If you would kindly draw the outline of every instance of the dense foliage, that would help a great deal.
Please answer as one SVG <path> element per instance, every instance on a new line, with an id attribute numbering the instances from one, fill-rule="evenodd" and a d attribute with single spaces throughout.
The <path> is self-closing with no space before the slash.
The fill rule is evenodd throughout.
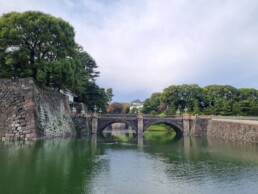
<path id="1" fill-rule="evenodd" d="M 128 114 L 130 111 L 130 104 L 128 103 L 122 103 L 114 102 L 110 104 L 109 104 L 107 108 L 107 112 L 111 113 L 120 114 Z"/>
<path id="2" fill-rule="evenodd" d="M 163 113 L 169 115 L 182 114 L 180 113 L 186 112 L 192 114 L 225 115 L 241 115 L 246 116 L 253 115 L 258 115 L 258 90 L 246 88 L 238 89 L 228 85 L 212 85 L 202 88 L 197 85 L 194 84 L 190 85 L 173 85 L 168 87 L 164 89 L 162 93 L 153 93 L 151 97 L 147 99 L 144 103 L 143 112 L 149 114 L 159 114 Z"/>
<path id="3" fill-rule="evenodd" d="M 77 95 L 84 102 L 88 105 L 92 103 L 97 104 L 104 108 L 106 103 L 112 98 L 112 90 L 105 93 L 104 89 L 99 88 L 95 83 L 95 79 L 100 74 L 96 70 L 97 66 L 93 58 L 78 45 L 75 41 L 75 35 L 74 28 L 67 22 L 60 18 L 56 18 L 50 15 L 35 11 L 28 11 L 23 13 L 13 12 L 5 14 L 0 18 L 0 78 L 14 78 L 33 77 L 38 84 L 60 90 L 68 90 Z"/>

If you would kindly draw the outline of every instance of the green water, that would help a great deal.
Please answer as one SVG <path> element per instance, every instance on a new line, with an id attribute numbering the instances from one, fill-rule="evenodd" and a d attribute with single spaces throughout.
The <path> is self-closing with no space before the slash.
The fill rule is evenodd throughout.
<path id="1" fill-rule="evenodd" d="M 0 142 L 0 194 L 12 194 L 30 194 L 39 193 L 43 194 L 58 193 L 94 193 L 117 194 L 149 194 L 156 193 L 160 194 L 175 193 L 249 193 L 258 193 L 258 145 L 232 142 L 208 138 L 182 138 L 178 140 L 170 140 L 170 138 L 163 138 L 158 137 L 156 141 L 153 137 L 145 139 L 140 136 L 126 136 L 129 138 L 126 142 L 122 137 L 116 138 L 111 135 L 98 138 L 95 136 L 83 139 L 56 139 L 36 142 L 31 144 L 21 143 L 14 143 Z M 163 136 L 170 136 L 167 133 Z"/>

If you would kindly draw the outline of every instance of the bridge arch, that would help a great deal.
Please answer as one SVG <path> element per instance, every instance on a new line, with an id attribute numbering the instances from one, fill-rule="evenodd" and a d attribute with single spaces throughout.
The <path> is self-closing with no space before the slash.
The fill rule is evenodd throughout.
<path id="1" fill-rule="evenodd" d="M 105 128 L 115 123 L 123 123 L 128 125 L 132 127 L 132 129 L 136 131 L 137 134 L 137 126 L 136 124 L 126 120 L 107 120 L 109 121 L 101 122 L 99 124 L 98 129 L 98 133 L 102 133 Z"/>
<path id="2" fill-rule="evenodd" d="M 149 124 L 144 125 L 143 132 L 147 130 L 147 128 L 151 126 L 151 125 L 158 124 L 165 124 L 169 126 L 174 129 L 174 130 L 176 133 L 176 138 L 183 136 L 183 131 L 182 127 L 175 123 L 167 121 L 154 121 L 152 122 L 147 123 Z"/>

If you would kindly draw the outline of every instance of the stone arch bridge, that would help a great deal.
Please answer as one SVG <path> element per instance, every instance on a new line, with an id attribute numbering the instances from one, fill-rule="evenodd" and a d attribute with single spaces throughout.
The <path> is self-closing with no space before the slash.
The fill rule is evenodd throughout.
<path id="1" fill-rule="evenodd" d="M 151 125 L 159 123 L 163 123 L 172 127 L 178 135 L 182 136 L 180 135 L 188 134 L 190 129 L 190 119 L 189 115 L 179 116 L 165 116 L 165 117 L 149 115 L 137 114 L 139 115 L 121 114 L 95 114 L 92 116 L 91 123 L 91 129 L 93 134 L 100 133 L 108 126 L 114 123 L 123 123 L 127 124 L 133 128 L 134 129 L 135 129 L 138 134 L 142 133 Z"/>

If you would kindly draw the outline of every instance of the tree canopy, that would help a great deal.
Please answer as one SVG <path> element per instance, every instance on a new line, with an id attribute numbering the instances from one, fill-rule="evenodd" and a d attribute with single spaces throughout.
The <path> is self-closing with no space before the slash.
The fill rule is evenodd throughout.
<path id="1" fill-rule="evenodd" d="M 88 53 L 84 51 L 82 47 L 75 42 L 75 32 L 73 27 L 67 22 L 60 18 L 53 17 L 51 15 L 36 11 L 27 11 L 22 13 L 12 12 L 5 14 L 0 18 L 0 78 L 14 78 L 33 77 L 38 84 L 48 86 L 57 89 L 69 90 L 79 96 L 84 101 L 90 100 L 86 103 L 89 104 L 93 98 L 98 98 L 90 93 L 87 94 L 91 88 L 95 89 L 95 93 L 97 93 L 99 97 L 98 101 L 105 101 L 105 103 L 112 100 L 112 89 L 107 95 L 101 91 L 103 90 L 96 85 L 95 80 L 99 75 L 96 62 Z"/>
<path id="2" fill-rule="evenodd" d="M 228 85 L 210 85 L 202 88 L 197 85 L 193 84 L 191 85 L 173 85 L 168 87 L 164 89 L 162 93 L 153 93 L 151 98 L 145 100 L 143 110 L 144 113 L 153 114 L 158 114 L 162 113 L 175 115 L 177 111 L 181 113 L 187 110 L 188 113 L 193 114 L 198 114 L 231 115 L 241 115 L 245 116 L 252 115 L 258 115 L 258 90 L 246 88 L 238 89 Z"/>

